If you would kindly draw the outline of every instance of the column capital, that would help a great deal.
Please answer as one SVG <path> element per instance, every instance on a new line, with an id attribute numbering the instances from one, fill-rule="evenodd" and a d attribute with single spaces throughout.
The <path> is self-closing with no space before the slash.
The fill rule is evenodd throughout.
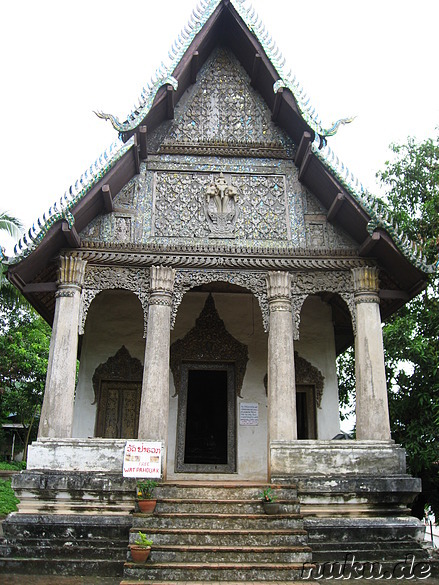
<path id="1" fill-rule="evenodd" d="M 66 256 L 60 256 L 60 263 L 58 271 L 58 286 L 63 289 L 73 287 L 82 288 L 84 281 L 86 261 L 78 257 Z"/>
<path id="2" fill-rule="evenodd" d="M 379 290 L 379 283 L 378 270 L 376 267 L 364 266 L 366 267 L 353 268 L 352 271 L 354 283 L 354 297 L 355 303 L 366 302 L 379 303 L 379 298 L 378 294 Z"/>
<path id="3" fill-rule="evenodd" d="M 150 270 L 150 305 L 160 305 L 171 306 L 172 302 L 172 296 L 176 270 L 171 268 L 162 266 L 152 266 Z"/>
<path id="4" fill-rule="evenodd" d="M 267 272 L 266 278 L 267 286 L 267 298 L 269 305 L 270 311 L 287 311 L 291 312 L 291 275 L 287 272 L 277 271 Z"/>

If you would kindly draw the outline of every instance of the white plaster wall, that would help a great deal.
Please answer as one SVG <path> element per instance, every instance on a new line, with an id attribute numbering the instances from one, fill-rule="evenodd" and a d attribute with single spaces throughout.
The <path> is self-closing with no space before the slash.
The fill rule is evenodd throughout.
<path id="1" fill-rule="evenodd" d="M 331 307 L 316 296 L 309 296 L 302 308 L 300 326 L 300 340 L 295 342 L 295 349 L 301 357 L 308 361 L 321 372 L 324 377 L 324 387 L 321 408 L 317 408 L 317 438 L 323 440 L 331 439 L 340 432 L 339 413 L 338 388 L 335 361 L 336 357 L 334 332 Z"/>
<path id="2" fill-rule="evenodd" d="M 100 293 L 92 302 L 88 314 L 82 343 L 78 381 L 76 390 L 73 429 L 72 436 L 78 438 L 94 437 L 96 407 L 92 381 L 93 375 L 97 367 L 115 354 L 124 344 L 132 357 L 138 358 L 142 364 L 144 360 L 145 342 L 143 338 L 143 311 L 139 300 L 132 292 L 121 290 L 111 290 Z"/>
<path id="3" fill-rule="evenodd" d="M 236 410 L 237 422 L 237 474 L 222 474 L 221 477 L 231 479 L 256 480 L 267 481 L 267 399 L 263 381 L 266 373 L 267 353 L 267 335 L 263 330 L 261 313 L 257 300 L 250 294 L 236 294 L 214 293 L 213 297 L 220 317 L 224 321 L 227 331 L 239 341 L 247 345 L 249 358 L 241 394 L 242 398 L 237 398 Z M 184 336 L 195 325 L 195 321 L 203 309 L 208 293 L 187 293 L 180 305 L 174 329 L 171 333 L 171 343 Z M 172 397 L 175 393 L 173 377 L 171 373 L 170 394 L 170 408 L 168 450 L 168 479 L 194 479 L 194 474 L 174 473 L 175 462 L 178 397 Z M 259 403 L 259 426 L 239 426 L 239 406 L 241 402 Z M 203 474 L 203 478 L 219 480 L 218 474 Z"/>

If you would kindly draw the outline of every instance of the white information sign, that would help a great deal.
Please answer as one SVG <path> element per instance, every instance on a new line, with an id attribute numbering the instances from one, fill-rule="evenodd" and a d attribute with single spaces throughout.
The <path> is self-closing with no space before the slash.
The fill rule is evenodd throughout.
<path id="1" fill-rule="evenodd" d="M 259 422 L 259 418 L 258 403 L 246 403 L 242 402 L 244 403 L 240 403 L 240 426 L 257 426 Z"/>
<path id="2" fill-rule="evenodd" d="M 133 440 L 127 442 L 125 448 L 123 466 L 123 477 L 149 478 L 159 478 L 161 475 L 161 442 L 149 442 Z"/>

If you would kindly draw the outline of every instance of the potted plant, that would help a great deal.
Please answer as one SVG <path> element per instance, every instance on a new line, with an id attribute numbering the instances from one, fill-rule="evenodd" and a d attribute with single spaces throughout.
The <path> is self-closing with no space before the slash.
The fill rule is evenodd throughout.
<path id="1" fill-rule="evenodd" d="M 151 479 L 143 481 L 137 481 L 137 495 L 139 508 L 142 513 L 153 513 L 156 505 L 156 499 L 153 498 L 153 493 L 155 488 L 157 487 L 158 483 Z"/>
<path id="2" fill-rule="evenodd" d="M 145 563 L 149 555 L 153 541 L 147 538 L 145 534 L 139 531 L 136 539 L 134 543 L 130 545 L 131 555 L 133 562 L 138 563 Z"/>
<path id="3" fill-rule="evenodd" d="M 276 501 L 277 497 L 274 493 L 271 487 L 266 487 L 259 495 L 263 503 L 265 513 L 270 515 L 275 514 L 279 514 L 281 507 Z"/>

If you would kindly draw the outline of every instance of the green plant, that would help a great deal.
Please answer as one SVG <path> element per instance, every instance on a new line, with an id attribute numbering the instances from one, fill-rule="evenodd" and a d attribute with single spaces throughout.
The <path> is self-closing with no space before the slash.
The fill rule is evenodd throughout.
<path id="1" fill-rule="evenodd" d="M 277 495 L 275 495 L 271 487 L 267 487 L 269 488 L 264 489 L 259 495 L 263 502 L 267 502 L 272 503 L 270 502 L 275 502 L 277 498 Z"/>
<path id="2" fill-rule="evenodd" d="M 149 479 L 145 481 L 141 481 L 137 482 L 137 497 L 140 499 L 145 499 L 149 500 L 153 499 L 153 494 L 154 490 L 159 484 L 153 480 Z"/>
<path id="3" fill-rule="evenodd" d="M 19 501 L 16 497 L 11 487 L 11 480 L 0 480 L 0 515 L 6 515 L 12 512 L 17 510 L 17 505 Z"/>
<path id="4" fill-rule="evenodd" d="M 21 461 L 17 462 L 13 461 L 15 462 L 0 462 L 0 470 L 17 471 L 23 470 L 26 469 L 26 462 Z"/>
<path id="5" fill-rule="evenodd" d="M 134 544 L 140 547 L 148 548 L 152 546 L 153 542 L 153 541 L 147 538 L 146 534 L 145 534 L 140 531 L 139 532 Z"/>

